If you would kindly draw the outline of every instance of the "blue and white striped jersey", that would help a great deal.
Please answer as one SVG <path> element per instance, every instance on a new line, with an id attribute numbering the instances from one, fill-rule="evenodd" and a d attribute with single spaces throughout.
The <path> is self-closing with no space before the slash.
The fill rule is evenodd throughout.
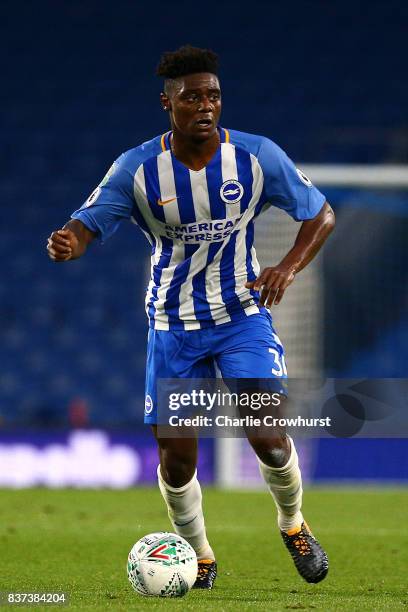
<path id="1" fill-rule="evenodd" d="M 84 204 L 72 217 L 81 221 L 104 241 L 115 231 L 122 219 L 131 219 L 139 226 L 151 244 L 151 277 L 146 296 L 146 310 L 152 328 L 164 330 L 193 330 L 240 319 L 258 312 L 258 293 L 245 287 L 245 283 L 255 279 L 260 271 L 254 246 L 254 219 L 271 205 L 285 210 L 297 221 L 315 218 L 326 199 L 293 164 L 284 152 L 269 139 L 219 127 L 220 146 L 206 167 L 198 171 L 190 170 L 174 156 L 170 144 L 171 133 L 164 134 L 124 153 L 116 160 L 106 176 Z"/>

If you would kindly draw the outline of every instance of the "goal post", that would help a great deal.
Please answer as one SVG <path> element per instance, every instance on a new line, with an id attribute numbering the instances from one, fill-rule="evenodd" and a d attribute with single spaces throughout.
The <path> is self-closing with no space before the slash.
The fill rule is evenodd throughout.
<path id="1" fill-rule="evenodd" d="M 387 165 L 383 164 L 373 165 L 363 165 L 329 164 L 325 165 L 315 164 L 305 164 L 299 166 L 302 170 L 317 186 L 328 187 L 347 187 L 393 189 L 408 188 L 408 165 Z"/>

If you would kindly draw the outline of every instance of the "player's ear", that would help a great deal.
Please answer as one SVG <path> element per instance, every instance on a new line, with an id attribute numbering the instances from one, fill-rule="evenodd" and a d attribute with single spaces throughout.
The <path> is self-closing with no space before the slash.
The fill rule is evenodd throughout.
<path id="1" fill-rule="evenodd" d="M 167 111 L 171 109 L 171 103 L 169 98 L 163 91 L 160 95 L 160 99 L 162 107 L 165 111 Z"/>

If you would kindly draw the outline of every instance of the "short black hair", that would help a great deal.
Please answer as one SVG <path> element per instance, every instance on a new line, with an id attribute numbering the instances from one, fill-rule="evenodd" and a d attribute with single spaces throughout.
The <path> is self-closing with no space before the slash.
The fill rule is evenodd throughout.
<path id="1" fill-rule="evenodd" d="M 166 79 L 176 79 L 186 75 L 203 72 L 218 75 L 218 55 L 209 49 L 205 49 L 194 47 L 190 45 L 185 45 L 172 52 L 165 52 L 162 56 L 156 70 L 157 75 Z"/>

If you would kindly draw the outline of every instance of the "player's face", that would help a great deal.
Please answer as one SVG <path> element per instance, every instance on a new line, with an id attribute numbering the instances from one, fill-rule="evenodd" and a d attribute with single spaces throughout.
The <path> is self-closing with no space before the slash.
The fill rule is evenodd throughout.
<path id="1" fill-rule="evenodd" d="M 204 141 L 212 137 L 216 131 L 221 111 L 221 93 L 218 78 L 212 73 L 198 73 L 176 79 L 175 84 L 168 93 L 168 95 L 162 96 L 163 107 L 167 103 L 171 116 L 172 129 L 189 139 Z"/>

